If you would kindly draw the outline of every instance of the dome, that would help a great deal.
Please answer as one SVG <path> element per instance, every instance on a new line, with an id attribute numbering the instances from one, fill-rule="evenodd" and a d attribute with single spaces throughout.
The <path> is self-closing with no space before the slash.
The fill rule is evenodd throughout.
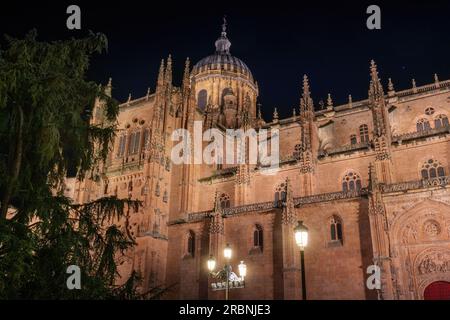
<path id="1" fill-rule="evenodd" d="M 210 71 L 227 71 L 235 73 L 239 73 L 249 78 L 253 82 L 253 77 L 251 72 L 247 65 L 243 61 L 238 58 L 231 55 L 230 52 L 231 43 L 227 37 L 226 30 L 226 23 L 224 23 L 222 27 L 222 31 L 221 36 L 217 39 L 215 43 L 216 51 L 213 55 L 208 56 L 202 59 L 196 64 L 194 66 L 192 72 L 195 75 L 205 72 Z"/>

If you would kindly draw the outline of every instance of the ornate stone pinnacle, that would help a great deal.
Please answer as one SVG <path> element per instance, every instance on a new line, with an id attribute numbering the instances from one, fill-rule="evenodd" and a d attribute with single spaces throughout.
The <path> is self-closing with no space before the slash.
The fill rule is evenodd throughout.
<path id="1" fill-rule="evenodd" d="M 276 121 L 278 120 L 278 114 L 277 107 L 274 108 L 273 116 L 273 120 Z"/>
<path id="2" fill-rule="evenodd" d="M 333 101 L 331 97 L 331 95 L 329 92 L 327 99 L 327 109 L 333 109 Z"/>
<path id="3" fill-rule="evenodd" d="M 352 107 L 352 95 L 348 95 L 348 103 L 349 107 Z"/>
<path id="4" fill-rule="evenodd" d="M 392 82 L 392 80 L 390 77 L 388 80 L 388 90 L 390 91 L 394 91 L 394 86 Z"/>
<path id="5" fill-rule="evenodd" d="M 439 84 L 439 79 L 437 74 L 435 72 L 434 76 L 434 80 L 436 84 Z"/>

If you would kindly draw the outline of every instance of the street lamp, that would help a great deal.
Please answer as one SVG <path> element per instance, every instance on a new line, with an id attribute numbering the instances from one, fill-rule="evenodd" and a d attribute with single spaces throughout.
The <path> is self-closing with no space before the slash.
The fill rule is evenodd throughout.
<path id="1" fill-rule="evenodd" d="M 211 254 L 207 262 L 207 266 L 209 271 L 212 272 L 214 271 L 216 266 L 216 261 L 215 259 Z"/>
<path id="2" fill-rule="evenodd" d="M 305 271 L 304 254 L 304 250 L 308 243 L 308 229 L 307 227 L 303 225 L 303 221 L 298 221 L 298 224 L 294 229 L 295 240 L 300 249 L 301 266 L 302 288 L 302 299 L 306 301 L 306 280 Z"/>
<path id="3" fill-rule="evenodd" d="M 247 267 L 242 260 L 238 266 L 239 272 L 242 280 L 244 280 L 247 272 Z"/>
<path id="4" fill-rule="evenodd" d="M 232 250 L 230 244 L 227 244 L 224 250 L 224 255 L 225 259 L 230 260 L 232 255 Z"/>
<path id="5" fill-rule="evenodd" d="M 245 286 L 244 278 L 245 278 L 247 271 L 247 267 L 242 260 L 238 266 L 240 277 L 241 278 L 237 277 L 235 273 L 232 273 L 232 269 L 230 264 L 230 260 L 232 256 L 232 251 L 231 247 L 228 243 L 223 251 L 224 257 L 226 262 L 224 267 L 220 270 L 218 272 L 214 272 L 216 266 L 216 262 L 215 258 L 211 254 L 207 262 L 207 267 L 209 271 L 211 276 L 215 278 L 221 279 L 225 278 L 225 282 L 211 283 L 212 287 L 214 291 L 225 290 L 225 300 L 228 300 L 230 287 L 233 289 L 244 288 Z M 232 278 L 231 281 L 231 287 L 230 284 L 230 278 Z"/>

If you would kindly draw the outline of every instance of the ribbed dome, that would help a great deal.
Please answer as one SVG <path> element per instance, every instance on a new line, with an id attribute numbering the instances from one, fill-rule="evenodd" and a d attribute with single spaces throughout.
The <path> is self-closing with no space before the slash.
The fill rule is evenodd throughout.
<path id="1" fill-rule="evenodd" d="M 194 66 L 192 71 L 194 75 L 204 72 L 209 71 L 227 71 L 239 73 L 249 77 L 253 82 L 253 77 L 251 71 L 243 61 L 238 58 L 231 55 L 230 52 L 231 43 L 227 37 L 226 30 L 226 20 L 222 27 L 222 32 L 220 37 L 216 40 L 215 44 L 216 50 L 215 54 L 206 57 L 202 59 Z"/>
<path id="2" fill-rule="evenodd" d="M 193 68 L 193 74 L 196 74 L 210 70 L 215 70 L 219 71 L 222 70 L 241 73 L 248 76 L 253 79 L 251 72 L 247 65 L 241 60 L 239 58 L 235 57 L 230 54 L 225 54 L 217 53 L 206 57 L 199 61 Z"/>

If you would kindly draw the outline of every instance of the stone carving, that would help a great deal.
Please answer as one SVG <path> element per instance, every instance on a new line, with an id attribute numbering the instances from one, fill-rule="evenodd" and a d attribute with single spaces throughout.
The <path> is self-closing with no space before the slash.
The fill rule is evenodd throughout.
<path id="1" fill-rule="evenodd" d="M 430 187 L 439 186 L 444 186 L 449 184 L 449 178 L 447 175 L 446 177 L 432 178 L 432 179 L 412 181 L 386 185 L 381 185 L 382 192 L 384 193 L 404 191 L 418 189 L 422 189 Z"/>
<path id="2" fill-rule="evenodd" d="M 441 229 L 440 225 L 437 221 L 433 220 L 428 220 L 424 223 L 423 227 L 424 233 L 429 236 L 431 237 L 435 237 L 439 235 L 441 231 Z"/>
<path id="3" fill-rule="evenodd" d="M 423 257 L 421 261 L 418 266 L 419 275 L 422 275 L 434 273 L 441 273 L 450 272 L 450 252 L 448 251 L 446 252 L 432 252 Z"/>

